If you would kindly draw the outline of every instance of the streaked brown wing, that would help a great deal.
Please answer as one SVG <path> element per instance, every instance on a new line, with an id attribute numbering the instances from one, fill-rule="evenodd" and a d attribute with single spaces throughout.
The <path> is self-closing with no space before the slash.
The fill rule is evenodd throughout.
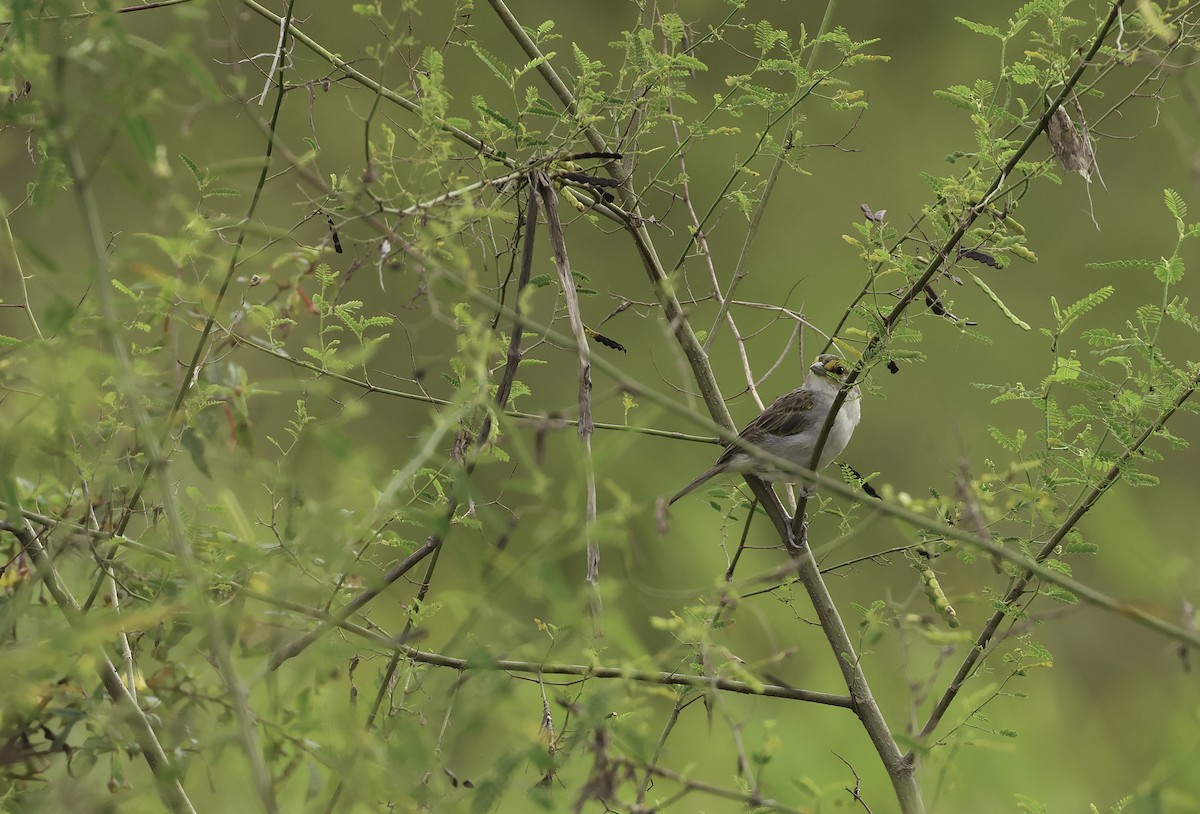
<path id="1" fill-rule="evenodd" d="M 738 437 L 748 442 L 757 444 L 764 435 L 790 435 L 800 433 L 809 427 L 813 420 L 812 416 L 813 398 L 811 391 L 796 389 L 780 397 L 741 430 Z M 717 464 L 727 462 L 733 455 L 742 449 L 738 446 L 730 443 L 718 459 Z"/>

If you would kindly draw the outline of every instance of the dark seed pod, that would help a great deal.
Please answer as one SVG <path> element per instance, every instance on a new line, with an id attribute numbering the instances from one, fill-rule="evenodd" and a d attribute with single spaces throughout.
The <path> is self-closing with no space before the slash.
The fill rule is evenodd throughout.
<path id="1" fill-rule="evenodd" d="M 959 256 L 963 258 L 971 259 L 997 269 L 1001 269 L 1002 265 L 995 257 L 985 252 L 978 250 L 969 249 L 960 251 Z"/>

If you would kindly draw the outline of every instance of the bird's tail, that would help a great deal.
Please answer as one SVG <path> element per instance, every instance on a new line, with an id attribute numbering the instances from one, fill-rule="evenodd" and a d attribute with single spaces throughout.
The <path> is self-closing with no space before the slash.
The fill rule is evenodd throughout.
<path id="1" fill-rule="evenodd" d="M 677 501 L 688 494 L 708 480 L 723 471 L 722 467 L 714 465 L 685 486 L 668 501 L 668 506 L 672 505 Z"/>

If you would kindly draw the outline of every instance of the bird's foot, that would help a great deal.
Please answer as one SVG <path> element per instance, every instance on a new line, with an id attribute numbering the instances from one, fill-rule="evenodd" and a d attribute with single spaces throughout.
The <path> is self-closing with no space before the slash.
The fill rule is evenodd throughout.
<path id="1" fill-rule="evenodd" d="M 806 501 L 816 494 L 816 486 L 803 486 L 797 490 L 797 501 Z"/>
<path id="2" fill-rule="evenodd" d="M 804 548 L 807 544 L 808 520 L 806 516 L 799 527 L 798 534 L 795 525 L 794 518 L 789 519 L 787 526 L 787 535 L 786 544 L 789 551 L 795 551 Z"/>

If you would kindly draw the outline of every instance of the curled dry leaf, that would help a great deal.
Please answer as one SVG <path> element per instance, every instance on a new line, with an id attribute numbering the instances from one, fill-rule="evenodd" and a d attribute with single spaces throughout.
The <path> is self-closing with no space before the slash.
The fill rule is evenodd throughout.
<path id="1" fill-rule="evenodd" d="M 1066 171 L 1080 173 L 1089 183 L 1094 173 L 1103 185 L 1089 136 L 1087 126 L 1077 106 L 1077 112 L 1080 116 L 1080 128 L 1077 128 L 1064 106 L 1060 106 L 1053 114 L 1047 126 L 1046 134 L 1056 157 Z"/>
<path id="2" fill-rule="evenodd" d="M 668 508 L 669 504 L 665 498 L 661 497 L 657 499 L 655 506 L 655 513 L 656 529 L 660 536 L 666 536 L 669 531 L 669 517 Z"/>
<path id="3" fill-rule="evenodd" d="M 865 203 L 860 204 L 860 208 L 867 220 L 875 223 L 882 224 L 886 216 L 887 210 L 883 209 L 876 211 L 872 211 L 872 207 Z"/>

